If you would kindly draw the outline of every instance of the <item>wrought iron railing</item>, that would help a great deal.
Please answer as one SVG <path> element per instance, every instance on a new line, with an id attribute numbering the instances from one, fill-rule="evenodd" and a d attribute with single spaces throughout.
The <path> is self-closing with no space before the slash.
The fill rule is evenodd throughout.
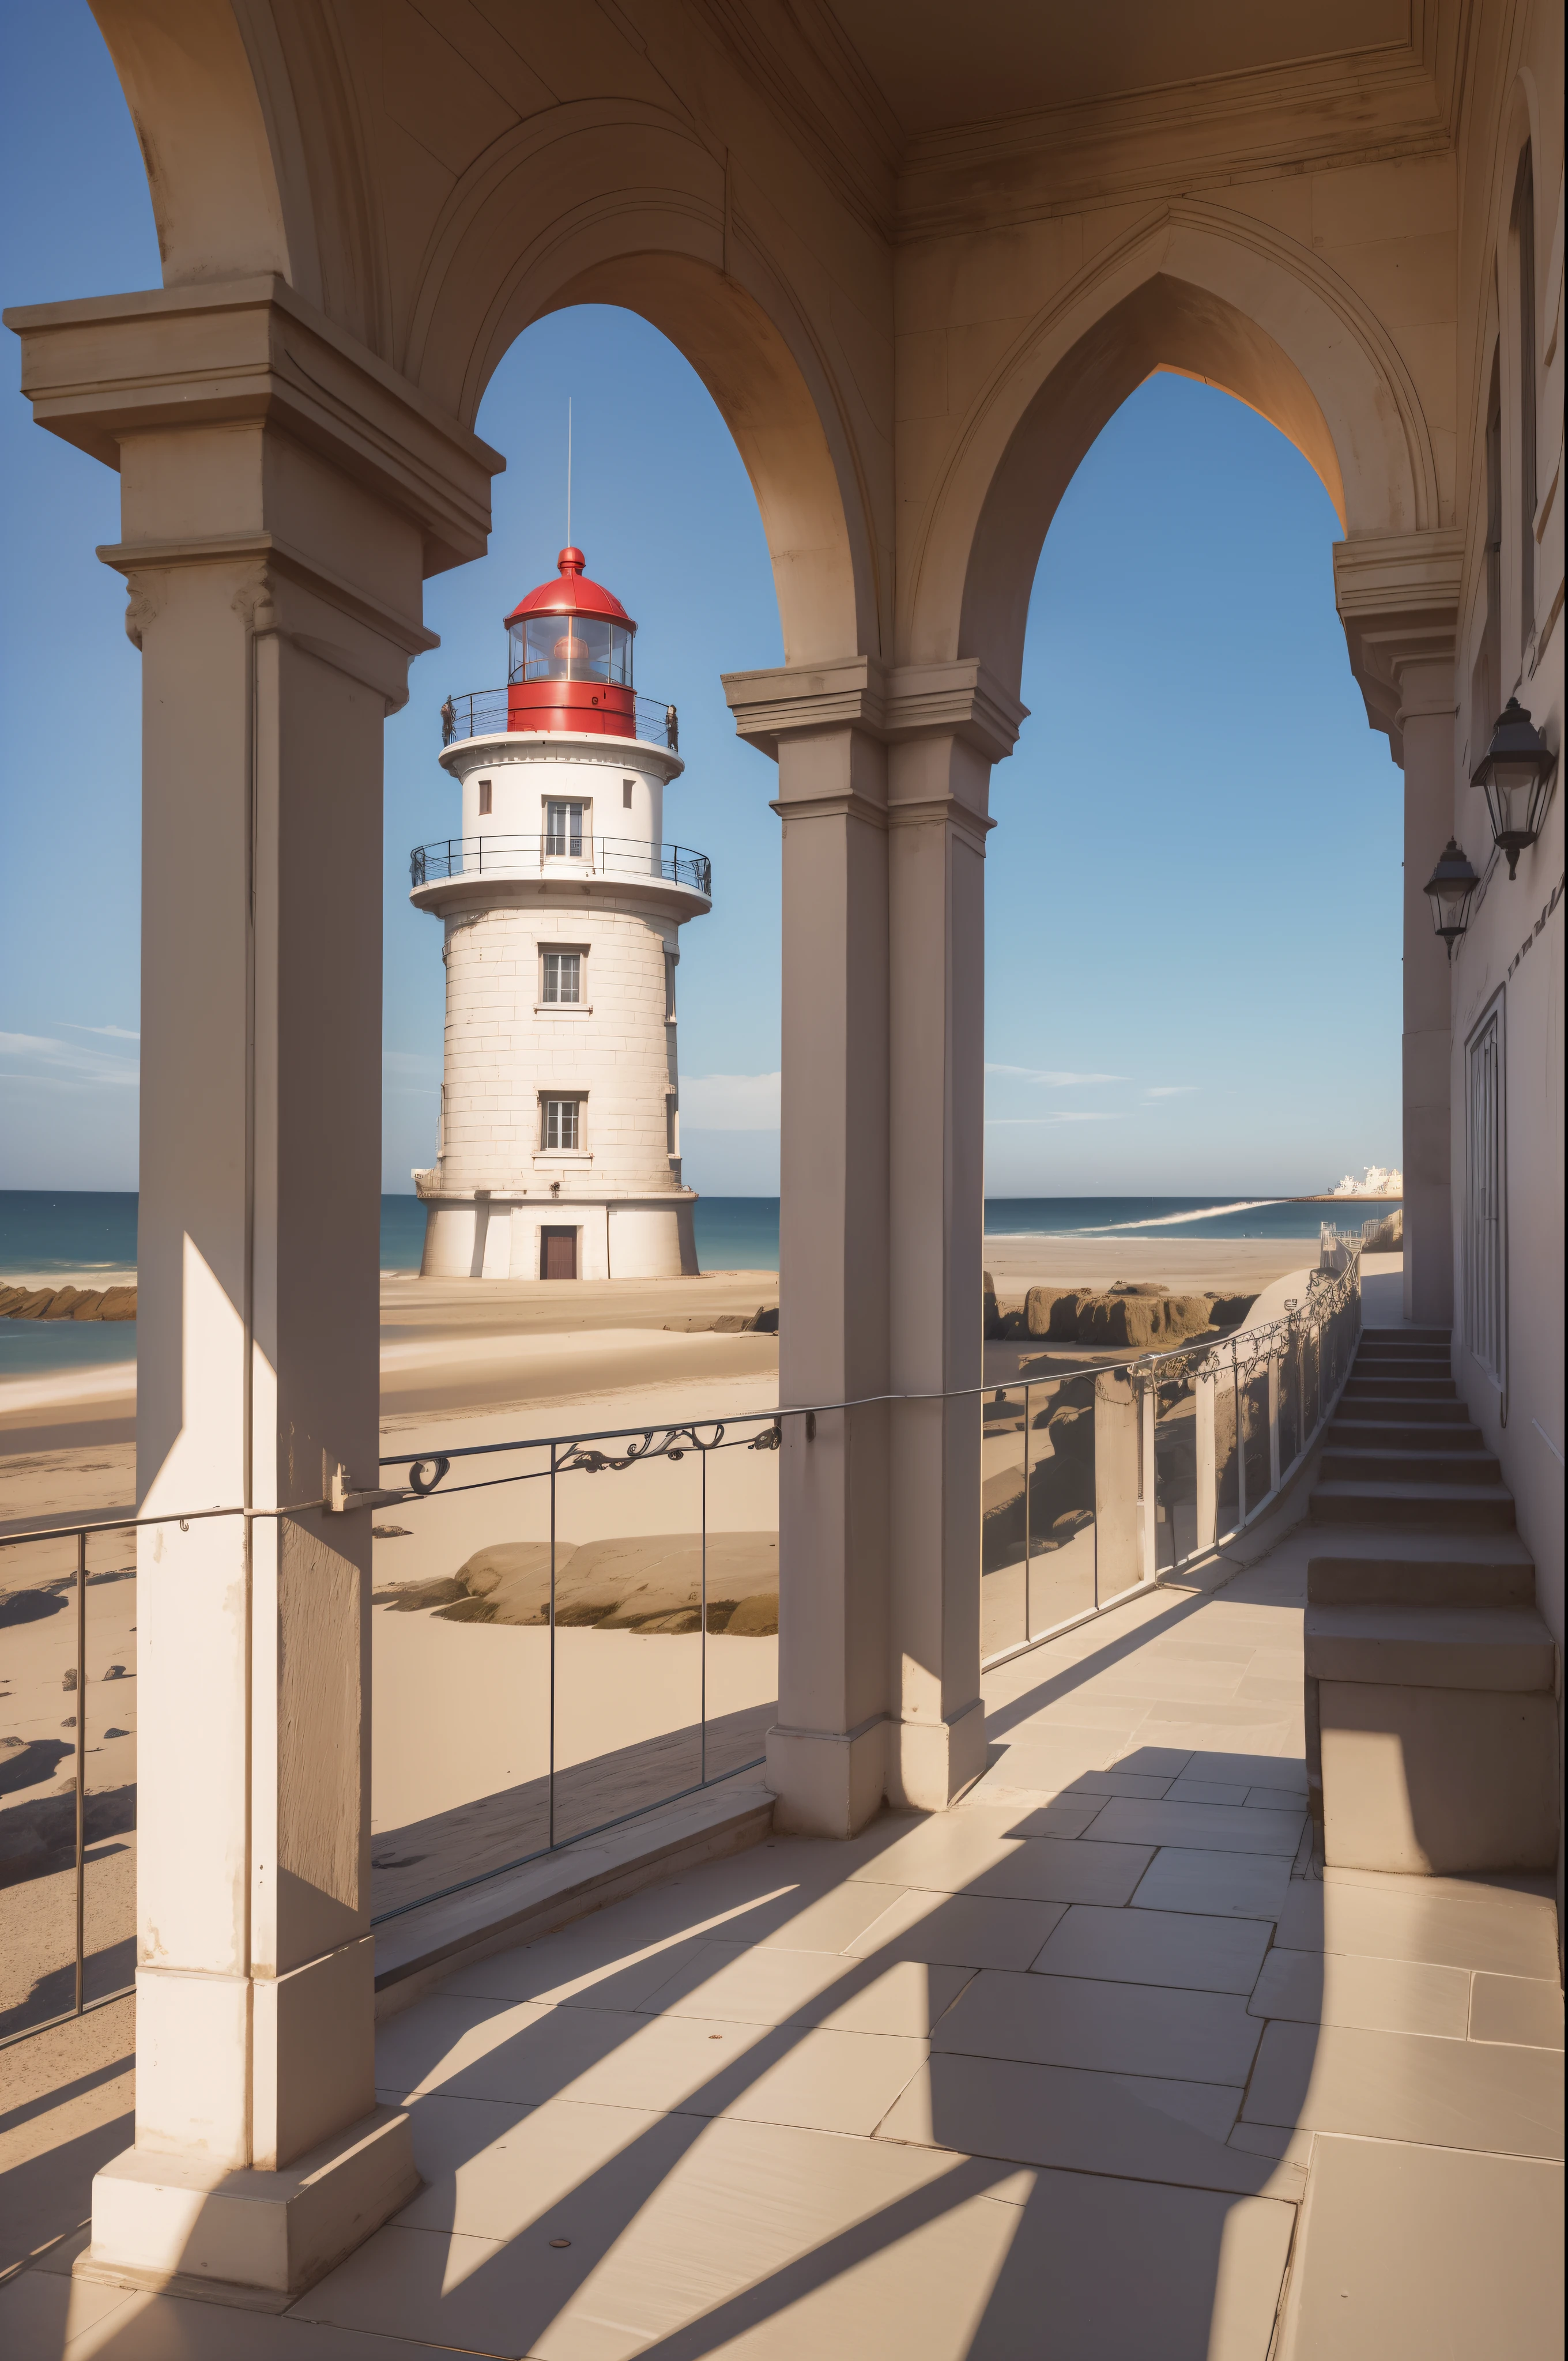
<path id="1" fill-rule="evenodd" d="M 728 1534 L 711 1523 L 715 1468 L 740 1467 L 726 1455 L 814 1444 L 820 1420 L 877 1410 L 973 1402 L 987 1470 L 981 1547 L 981 1660 L 989 1666 L 1039 1645 L 1221 1549 L 1271 1508 L 1321 1434 L 1351 1368 L 1361 1327 L 1359 1247 L 1353 1242 L 1339 1271 L 1316 1270 L 1279 1320 L 1109 1364 L 1086 1362 L 1007 1385 L 737 1410 L 732 1415 L 390 1453 L 379 1465 L 406 1477 L 360 1500 L 418 1520 L 423 1507 L 453 1509 L 470 1551 L 459 1574 L 377 1590 L 378 1607 L 430 1611 L 431 1624 L 409 1625 L 403 1668 L 436 1663 L 433 1619 L 536 1624 L 544 1659 L 514 1650 L 499 1668 L 520 1751 L 537 1735 L 538 1770 L 520 1779 L 509 1748 L 507 1784 L 411 1812 L 400 1802 L 373 1840 L 378 1926 L 758 1767 L 773 1700 L 771 1658 L 728 1659 L 729 1711 L 714 1686 L 711 1642 L 769 1633 L 766 1584 L 747 1593 L 764 1610 L 745 1620 L 733 1573 L 737 1541 L 766 1548 L 768 1531 Z M 261 1512 L 228 1508 L 69 1523 L 0 1537 L 0 1552 L 38 1544 L 57 1555 L 35 1585 L 3 1591 L 7 1625 L 74 1608 L 74 1797 L 37 1872 L 65 1869 L 65 1832 L 74 1808 L 74 1982 L 61 1967 L 37 1981 L 35 1993 L 71 1989 L 73 2004 L 18 2026 L 12 2039 L 125 1995 L 131 1984 L 90 1990 L 130 1933 L 88 1955 L 87 1852 L 135 1824 L 124 1786 L 106 1792 L 97 1825 L 86 1770 L 90 1712 L 104 1721 L 103 1685 L 88 1682 L 89 1588 L 135 1577 L 131 1566 L 88 1573 L 89 1540 L 154 1525 L 295 1514 L 345 1505 L 323 1498 Z M 641 1616 L 574 1591 L 562 1510 L 569 1484 L 567 1527 L 686 1550 L 689 1598 Z M 687 1462 L 689 1533 L 667 1532 L 673 1496 L 600 1495 L 598 1482 Z M 662 1648 L 685 1631 L 696 1655 L 640 1658 L 641 1687 L 605 1653 L 601 1697 L 592 1697 L 599 1631 L 643 1638 Z M 533 1526 L 532 1541 L 495 1543 L 496 1525 L 460 1499 L 532 1486 L 539 1507 L 520 1516 L 510 1505 L 499 1530 Z M 485 1668 L 470 1650 L 446 1675 L 471 1735 Z M 496 1616 L 497 1584 L 515 1577 L 534 1583 L 531 1612 Z M 719 1477 L 727 1510 L 773 1492 L 761 1467 L 751 1479 Z M 521 1682 L 532 1663 L 537 1693 L 537 1732 Z M 433 1759 L 445 1767 L 465 1750 L 440 1742 Z M 449 1565 L 460 1543 L 443 1538 L 436 1562 Z M 536 1553 L 527 1577 L 516 1576 L 518 1550 Z M 385 1542 L 414 1537 L 401 1525 L 378 1529 Z M 641 1709 L 641 1735 L 628 1725 L 628 1698 Z M 389 1710 L 378 1664 L 376 1711 Z"/>
<path id="2" fill-rule="evenodd" d="M 518 725 L 526 730 L 538 725 L 529 720 L 514 726 L 509 719 L 510 708 L 508 687 L 448 696 L 441 709 L 443 746 L 471 739 L 507 733 Z M 633 735 L 638 741 L 679 752 L 678 711 L 674 704 L 639 694 L 632 697 Z M 570 730 L 570 708 L 563 708 L 552 727 Z M 625 693 L 614 687 L 610 691 L 619 700 Z"/>
<path id="3" fill-rule="evenodd" d="M 586 873 L 616 878 L 651 878 L 683 885 L 711 900 L 712 875 L 710 857 L 691 848 L 585 834 L 576 838 L 542 833 L 494 835 L 440 840 L 412 849 L 410 858 L 411 883 L 415 889 L 433 881 L 479 875 L 526 877 Z"/>

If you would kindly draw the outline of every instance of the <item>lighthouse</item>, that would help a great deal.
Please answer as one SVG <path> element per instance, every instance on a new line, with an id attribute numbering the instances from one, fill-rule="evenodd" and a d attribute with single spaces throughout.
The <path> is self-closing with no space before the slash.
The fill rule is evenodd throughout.
<path id="1" fill-rule="evenodd" d="M 523 1279 L 661 1278 L 696 1273 L 692 1191 L 683 1185 L 679 1138 L 676 990 L 680 926 L 711 908 L 711 871 L 707 856 L 665 840 L 664 793 L 682 773 L 675 708 L 636 692 L 632 660 L 637 625 L 612 593 L 587 578 L 582 550 L 562 550 L 556 577 L 530 592 L 505 619 L 509 653 L 506 687 L 446 697 L 440 760 L 462 793 L 459 834 L 412 851 L 411 900 L 442 921 L 446 974 L 444 1057 L 436 1164 L 411 1176 L 427 1210 L 422 1274 Z"/>

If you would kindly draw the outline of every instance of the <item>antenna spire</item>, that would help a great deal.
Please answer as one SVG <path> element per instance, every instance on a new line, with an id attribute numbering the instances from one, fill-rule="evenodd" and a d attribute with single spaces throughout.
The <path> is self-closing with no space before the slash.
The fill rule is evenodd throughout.
<path id="1" fill-rule="evenodd" d="M 566 491 L 566 543 L 568 546 L 572 545 L 572 528 L 571 520 L 572 500 L 573 444 L 572 400 L 568 397 L 568 423 Z"/>

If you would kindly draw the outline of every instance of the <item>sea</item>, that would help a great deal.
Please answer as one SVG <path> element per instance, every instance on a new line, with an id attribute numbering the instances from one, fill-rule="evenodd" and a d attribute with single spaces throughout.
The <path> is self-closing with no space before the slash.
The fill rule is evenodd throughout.
<path id="1" fill-rule="evenodd" d="M 1121 1238 L 1165 1234 L 1194 1238 L 1317 1239 L 1321 1220 L 1334 1217 L 1335 1205 L 1321 1199 L 1209 1197 L 1057 1197 L 986 1200 L 986 1234 Z M 137 1199 L 134 1192 L 0 1191 L 0 1280 L 27 1276 L 81 1286 L 104 1285 L 136 1269 Z M 135 1360 L 136 1323 L 0 1321 L 0 1381 Z M 775 1197 L 699 1197 L 695 1211 L 698 1258 L 706 1269 L 778 1269 L 779 1200 Z M 417 1272 L 424 1232 L 424 1206 L 411 1194 L 381 1198 L 381 1266 L 388 1273 Z M 1398 1204 L 1399 1200 L 1341 1200 L 1347 1228 Z"/>

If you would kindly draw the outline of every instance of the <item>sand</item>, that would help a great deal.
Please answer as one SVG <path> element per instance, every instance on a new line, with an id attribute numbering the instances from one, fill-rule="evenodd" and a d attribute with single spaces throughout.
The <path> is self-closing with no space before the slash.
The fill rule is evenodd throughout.
<path id="1" fill-rule="evenodd" d="M 985 1260 L 1002 1301 L 1020 1300 L 1031 1285 L 1105 1289 L 1120 1280 L 1160 1283 L 1178 1292 L 1254 1292 L 1304 1264 L 1317 1262 L 1317 1246 L 1313 1239 L 1194 1239 L 1168 1232 L 1129 1240 L 1020 1235 L 987 1236 L 984 1246 Z"/>

